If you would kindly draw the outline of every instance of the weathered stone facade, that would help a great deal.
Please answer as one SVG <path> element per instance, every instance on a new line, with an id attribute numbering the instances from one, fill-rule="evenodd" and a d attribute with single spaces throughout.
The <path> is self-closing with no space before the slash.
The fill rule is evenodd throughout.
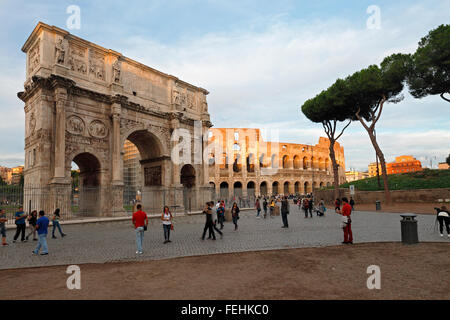
<path id="1" fill-rule="evenodd" d="M 210 128 L 209 144 L 211 144 L 209 158 L 209 181 L 218 196 L 222 198 L 239 197 L 247 197 L 263 195 L 284 194 L 305 194 L 326 186 L 333 185 L 333 176 L 331 162 L 329 155 L 329 142 L 327 138 L 320 137 L 318 143 L 314 146 L 309 145 L 278 142 L 265 142 L 259 129 L 229 128 Z M 343 147 L 336 143 L 335 148 L 336 157 L 339 167 L 339 175 L 340 183 L 345 183 L 345 160 Z"/>
<path id="2" fill-rule="evenodd" d="M 138 147 L 141 158 L 142 173 L 145 179 L 145 192 L 154 192 L 170 188 L 182 188 L 182 168 L 194 174 L 194 182 L 189 188 L 201 188 L 208 184 L 207 167 L 203 164 L 175 164 L 171 159 L 171 150 L 178 142 L 171 139 L 173 129 L 186 129 L 194 136 L 194 121 L 200 122 L 202 132 L 206 132 L 211 125 L 206 99 L 207 91 L 132 60 L 115 51 L 107 49 L 77 37 L 64 30 L 39 22 L 21 50 L 27 54 L 25 90 L 17 95 L 25 102 L 25 187 L 44 188 L 54 195 L 54 199 L 46 198 L 33 199 L 34 207 L 52 210 L 57 207 L 70 209 L 68 203 L 60 203 L 61 194 L 70 193 L 72 160 L 80 167 L 80 186 L 86 189 L 91 188 L 90 194 L 93 201 L 84 204 L 92 214 L 106 215 L 123 211 L 122 195 L 123 189 L 123 148 L 125 140 L 130 140 Z M 182 194 L 173 203 L 165 203 L 182 208 Z M 29 201 L 24 199 L 26 210 Z"/>

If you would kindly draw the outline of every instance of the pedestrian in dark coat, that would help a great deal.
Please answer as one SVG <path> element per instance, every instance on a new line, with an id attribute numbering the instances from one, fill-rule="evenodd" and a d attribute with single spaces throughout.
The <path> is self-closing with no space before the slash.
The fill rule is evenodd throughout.
<path id="1" fill-rule="evenodd" d="M 289 213 L 289 204 L 288 200 L 286 196 L 284 196 L 282 201 L 281 202 L 281 212 L 283 224 L 282 228 L 288 228 L 288 220 L 287 216 Z"/>

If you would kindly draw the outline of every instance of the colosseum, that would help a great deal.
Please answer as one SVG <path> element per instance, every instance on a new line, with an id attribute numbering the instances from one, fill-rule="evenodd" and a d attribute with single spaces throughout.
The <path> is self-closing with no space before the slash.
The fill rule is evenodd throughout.
<path id="1" fill-rule="evenodd" d="M 318 143 L 314 146 L 303 144 L 264 141 L 260 129 L 236 128 L 211 128 L 208 137 L 210 147 L 208 157 L 210 185 L 215 191 L 216 198 L 224 199 L 239 198 L 249 199 L 259 196 L 283 194 L 306 194 L 323 187 L 333 185 L 333 176 L 329 151 L 329 139 L 320 136 Z M 343 147 L 336 143 L 335 148 L 336 157 L 339 168 L 339 183 L 345 182 L 345 160 Z"/>

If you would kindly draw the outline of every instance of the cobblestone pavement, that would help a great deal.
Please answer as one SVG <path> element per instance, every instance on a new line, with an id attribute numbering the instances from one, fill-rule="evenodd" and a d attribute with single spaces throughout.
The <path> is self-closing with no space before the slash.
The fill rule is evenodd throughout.
<path id="1" fill-rule="evenodd" d="M 234 231 L 234 225 L 230 222 L 225 223 L 223 240 L 218 235 L 216 240 L 200 240 L 205 220 L 203 215 L 180 217 L 175 218 L 175 229 L 171 235 L 172 243 L 164 244 L 163 228 L 159 220 L 152 219 L 144 238 L 144 255 L 136 256 L 135 234 L 131 222 L 111 222 L 61 226 L 68 237 L 55 239 L 48 236 L 49 256 L 35 256 L 31 254 L 37 243 L 33 241 L 12 243 L 12 238 L 15 230 L 8 230 L 7 237 L 10 246 L 0 248 L 0 269 L 91 263 L 103 263 L 107 262 L 164 259 L 185 256 L 290 248 L 327 246 L 341 244 L 343 233 L 340 227 L 340 216 L 328 210 L 325 217 L 304 218 L 304 214 L 294 207 L 289 217 L 289 229 L 281 228 L 282 222 L 280 216 L 264 219 L 257 219 L 255 211 L 242 211 L 238 231 Z M 356 211 L 352 216 L 354 243 L 367 242 L 401 241 L 400 223 L 401 217 L 397 214 L 389 213 Z M 435 228 L 435 215 L 418 215 L 419 241 L 441 241 L 450 243 L 450 238 L 441 238 Z"/>

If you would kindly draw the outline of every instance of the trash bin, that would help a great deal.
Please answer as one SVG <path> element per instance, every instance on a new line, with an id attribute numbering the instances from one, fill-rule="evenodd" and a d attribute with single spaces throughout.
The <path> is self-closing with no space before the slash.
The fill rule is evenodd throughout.
<path id="1" fill-rule="evenodd" d="M 414 219 L 418 216 L 414 214 L 401 214 L 400 216 L 402 217 L 401 224 L 401 235 L 402 243 L 405 244 L 416 244 L 419 242 L 418 239 L 418 233 L 417 220 Z"/>
<path id="2" fill-rule="evenodd" d="M 381 202 L 377 200 L 376 203 L 376 209 L 377 211 L 381 210 Z"/>

